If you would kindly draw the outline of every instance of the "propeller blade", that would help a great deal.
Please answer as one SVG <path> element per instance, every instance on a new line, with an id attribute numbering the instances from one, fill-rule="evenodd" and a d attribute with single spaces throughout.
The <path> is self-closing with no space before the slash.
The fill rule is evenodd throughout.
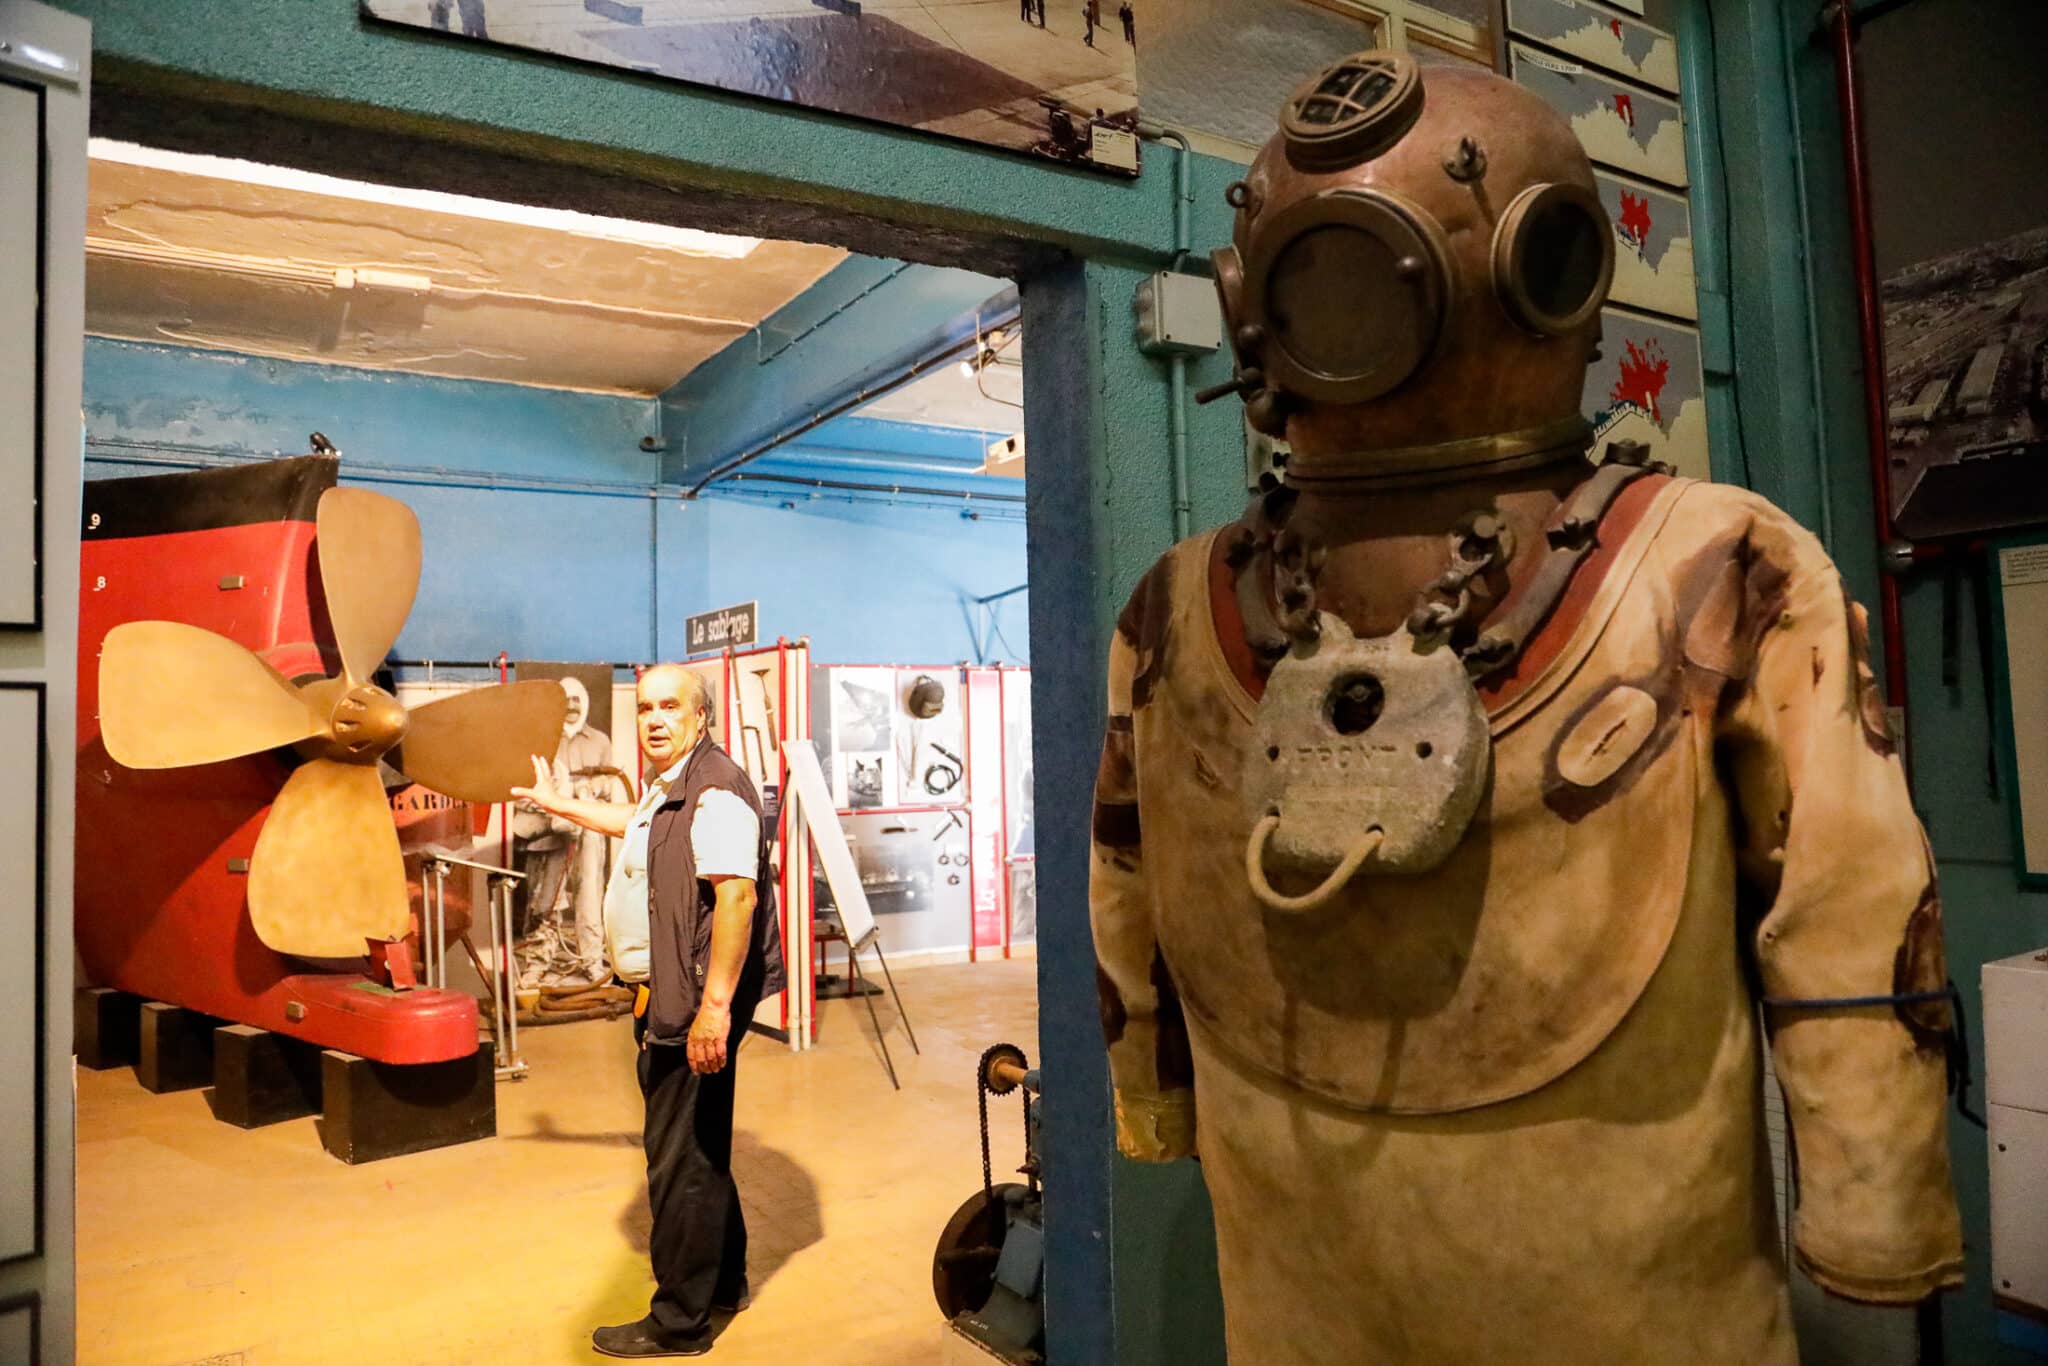
<path id="1" fill-rule="evenodd" d="M 314 958 L 351 958 L 366 955 L 368 938 L 396 938 L 409 930 L 411 906 L 403 859 L 391 810 L 376 766 L 313 758 L 295 770 L 276 799 L 261 829 L 250 863 L 247 899 L 253 926 L 261 942 L 281 953 Z"/>
<path id="2" fill-rule="evenodd" d="M 383 661 L 407 619 L 417 591 L 421 562 L 421 540 L 417 518 L 402 502 L 358 488 L 332 488 L 321 494 L 317 512 L 317 553 L 326 606 L 346 675 L 353 682 L 367 681 Z"/>
<path id="3" fill-rule="evenodd" d="M 446 795 L 471 802 L 496 803 L 510 800 L 510 788 L 533 782 L 532 754 L 551 758 L 560 745 L 568 701 L 562 687 L 552 680 L 526 680 L 474 690 L 430 703 L 410 712 L 410 726 L 396 756 L 405 775 Z"/>
<path id="4" fill-rule="evenodd" d="M 104 638 L 99 665 L 99 718 L 102 738 L 109 754 L 124 766 L 139 769 L 162 769 L 212 763 L 245 756 L 309 738 L 324 731 L 326 718 L 316 716 L 290 682 L 238 642 L 198 627 L 165 620 L 118 624 Z"/>

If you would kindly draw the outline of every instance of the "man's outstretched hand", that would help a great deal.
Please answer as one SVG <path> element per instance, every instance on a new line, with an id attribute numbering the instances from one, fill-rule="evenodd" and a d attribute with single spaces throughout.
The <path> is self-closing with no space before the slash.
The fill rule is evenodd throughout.
<path id="1" fill-rule="evenodd" d="M 561 793 L 554 787 L 552 765 L 537 754 L 531 757 L 534 768 L 534 784 L 529 787 L 512 787 L 511 794 L 512 798 L 527 800 L 549 812 L 559 812 L 562 800 Z"/>

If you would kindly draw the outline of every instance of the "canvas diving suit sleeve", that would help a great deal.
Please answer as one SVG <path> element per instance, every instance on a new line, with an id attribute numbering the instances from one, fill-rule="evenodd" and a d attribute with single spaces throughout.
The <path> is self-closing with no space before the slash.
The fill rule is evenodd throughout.
<path id="1" fill-rule="evenodd" d="M 1145 1161 L 1171 1161 L 1194 1151 L 1194 1091 L 1186 1030 L 1180 1004 L 1157 944 L 1152 897 L 1146 881 L 1139 813 L 1139 778 L 1134 733 L 1133 681 L 1154 661 L 1142 659 L 1133 627 L 1134 610 L 1128 609 L 1110 646 L 1109 711 L 1093 803 L 1090 913 L 1097 960 L 1097 989 L 1113 1084 L 1118 1147 L 1126 1156 Z M 1148 583 L 1141 583 L 1132 608 L 1141 611 Z"/>
<path id="2" fill-rule="evenodd" d="M 1824 1290 L 1872 1304 L 1912 1302 L 1962 1280 L 1960 1231 L 1947 1153 L 1945 1042 L 1951 1024 L 1946 1001 L 1841 1007 L 1810 1002 L 1940 991 L 1946 979 L 1934 870 L 1869 664 L 1866 620 L 1816 541 L 1774 511 L 1759 517 L 1741 551 L 1745 627 L 1754 667 L 1724 712 L 1723 738 L 1739 805 L 1744 900 L 1757 911 L 1753 940 L 1777 1076 L 1784 1096 L 1796 1160 L 1795 1250 L 1799 1264 Z"/>

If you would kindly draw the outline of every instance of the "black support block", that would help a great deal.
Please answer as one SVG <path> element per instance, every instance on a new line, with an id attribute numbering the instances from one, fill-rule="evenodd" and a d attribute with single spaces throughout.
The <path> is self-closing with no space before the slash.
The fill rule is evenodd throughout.
<path id="1" fill-rule="evenodd" d="M 323 1145 L 332 1154 L 351 1165 L 491 1137 L 496 1133 L 494 1052 L 484 1045 L 469 1057 L 448 1062 L 407 1065 L 380 1063 L 331 1049 L 321 1053 L 324 1114 L 320 1127 Z"/>
<path id="2" fill-rule="evenodd" d="M 140 1011 L 140 1045 L 135 1067 L 137 1078 L 146 1091 L 164 1093 L 206 1086 L 213 1080 L 213 1033 L 223 1020 L 162 1002 L 144 1002 Z"/>
<path id="3" fill-rule="evenodd" d="M 214 1034 L 213 1088 L 208 1098 L 216 1118 L 246 1129 L 317 1114 L 321 1112 L 322 1052 L 313 1044 L 246 1025 L 222 1025 Z"/>
<path id="4" fill-rule="evenodd" d="M 74 998 L 74 1051 L 80 1065 L 93 1071 L 133 1065 L 138 1061 L 141 997 L 109 988 L 86 988 L 76 991 Z"/>

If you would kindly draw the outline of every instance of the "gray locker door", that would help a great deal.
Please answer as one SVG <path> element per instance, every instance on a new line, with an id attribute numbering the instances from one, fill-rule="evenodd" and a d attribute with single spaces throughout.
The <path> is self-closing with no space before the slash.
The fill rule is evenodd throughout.
<path id="1" fill-rule="evenodd" d="M 81 447 L 88 22 L 35 0 L 0 0 L 0 947 L 0 1312 L 0 1363 L 68 1363 L 74 1358 L 73 1108 L 70 1060 L 73 953 L 71 918 Z"/>

